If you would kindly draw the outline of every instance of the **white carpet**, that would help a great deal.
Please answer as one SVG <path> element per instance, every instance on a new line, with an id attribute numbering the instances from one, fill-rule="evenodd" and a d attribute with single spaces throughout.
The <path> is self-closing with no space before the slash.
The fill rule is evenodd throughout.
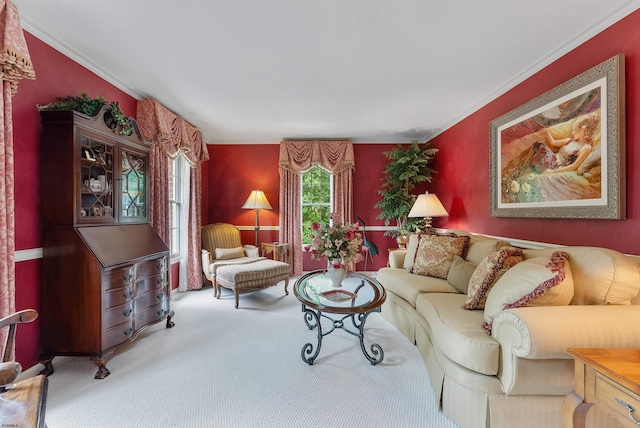
<path id="1" fill-rule="evenodd" d="M 315 330 L 311 331 L 305 325 L 300 304 L 293 294 L 293 283 L 289 285 L 290 295 L 284 296 L 282 283 L 276 287 L 240 296 L 240 309 L 235 309 L 232 295 L 226 292 L 220 300 L 214 299 L 211 287 L 180 294 L 173 302 L 175 327 L 167 330 L 162 323 L 151 327 L 109 361 L 110 376 L 103 380 L 94 380 L 96 368 L 86 357 L 69 357 L 54 363 L 55 372 L 49 379 L 46 423 L 49 428 L 85 427 L 113 428 L 182 427 L 432 427 L 443 428 L 456 426 L 437 410 L 425 366 L 417 349 L 396 329 L 378 314 L 369 315 L 366 326 L 365 344 L 378 343 L 384 350 L 384 361 L 373 367 L 363 356 L 357 338 L 338 329 L 324 338 L 320 353 L 312 367 L 303 362 L 299 353 L 306 342 L 317 343 Z"/>

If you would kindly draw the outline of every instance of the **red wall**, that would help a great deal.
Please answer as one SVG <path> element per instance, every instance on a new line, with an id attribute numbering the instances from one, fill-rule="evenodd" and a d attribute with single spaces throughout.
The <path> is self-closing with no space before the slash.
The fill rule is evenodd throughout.
<path id="1" fill-rule="evenodd" d="M 279 144 L 265 144 L 261 145 L 209 145 L 209 153 L 211 158 L 209 168 L 209 199 L 208 214 L 210 222 L 227 222 L 240 226 L 253 226 L 255 222 L 255 211 L 241 208 L 252 189 L 259 188 L 264 191 L 274 210 L 260 210 L 260 226 L 278 226 L 279 211 L 288 208 L 279 206 L 279 173 L 278 169 L 279 151 Z M 354 154 L 356 161 L 356 168 L 354 174 L 354 212 L 363 219 L 367 226 L 384 225 L 384 221 L 375 219 L 379 212 L 374 206 L 379 199 L 377 192 L 383 185 L 382 174 L 388 159 L 382 153 L 391 149 L 394 144 L 354 144 Z M 387 248 L 398 246 L 393 239 L 385 236 L 381 231 L 367 231 L 367 238 L 379 248 L 380 256 L 374 257 L 375 269 L 385 266 L 387 261 Z M 260 230 L 259 242 L 278 241 L 278 230 Z M 303 267 L 305 271 L 324 267 L 325 263 L 313 261 L 305 254 Z M 253 243 L 255 235 L 253 230 L 241 231 L 243 243 Z M 367 270 L 372 270 L 371 264 L 367 264 Z M 357 269 L 363 269 L 364 265 L 360 264 Z"/>
<path id="2" fill-rule="evenodd" d="M 103 95 L 107 100 L 118 101 L 126 116 L 136 116 L 136 100 L 26 32 L 26 39 L 34 68 L 36 72 L 36 80 L 24 80 L 19 83 L 18 91 L 13 99 L 15 169 L 15 200 L 16 250 L 34 249 L 41 247 L 40 210 L 48 207 L 40 207 L 39 198 L 39 183 L 46 178 L 38 175 L 40 161 L 46 162 L 46 153 L 41 153 L 39 147 L 39 138 L 41 129 L 40 117 L 35 104 L 43 105 L 54 101 L 57 96 L 78 95 L 83 91 L 93 97 Z M 40 310 L 40 272 L 41 260 L 37 259 L 16 263 L 16 310 L 29 308 Z M 30 324 L 21 325 L 17 334 L 16 358 L 26 369 L 36 363 L 39 351 L 39 319 Z"/>
<path id="3" fill-rule="evenodd" d="M 574 50 L 451 128 L 432 141 L 435 146 L 441 149 L 437 157 L 438 176 L 434 183 L 434 190 L 452 215 L 447 219 L 438 219 L 438 226 L 453 227 L 489 234 L 543 242 L 571 245 L 592 245 L 612 248 L 627 253 L 640 254 L 638 243 L 640 236 L 640 198 L 638 194 L 638 179 L 640 175 L 640 149 L 638 121 L 638 110 L 640 103 L 639 71 L 640 48 L 640 11 L 636 11 Z M 598 64 L 620 53 L 625 54 L 626 70 L 626 126 L 627 220 L 520 219 L 490 217 L 489 136 L 489 125 L 491 121 Z"/>

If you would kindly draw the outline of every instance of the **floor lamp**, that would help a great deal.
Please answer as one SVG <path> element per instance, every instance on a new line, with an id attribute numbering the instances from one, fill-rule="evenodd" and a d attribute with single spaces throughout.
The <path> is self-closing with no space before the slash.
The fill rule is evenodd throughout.
<path id="1" fill-rule="evenodd" d="M 408 216 L 409 217 L 424 217 L 426 225 L 426 232 L 429 233 L 431 228 L 431 217 L 443 217 L 448 216 L 448 213 L 436 195 L 426 192 L 418 196 Z"/>
<path id="2" fill-rule="evenodd" d="M 259 213 L 260 209 L 273 209 L 266 197 L 263 191 L 259 190 L 252 190 L 249 196 L 244 204 L 241 208 L 248 209 L 255 209 L 255 246 L 258 247 L 258 233 L 260 228 L 259 225 Z"/>

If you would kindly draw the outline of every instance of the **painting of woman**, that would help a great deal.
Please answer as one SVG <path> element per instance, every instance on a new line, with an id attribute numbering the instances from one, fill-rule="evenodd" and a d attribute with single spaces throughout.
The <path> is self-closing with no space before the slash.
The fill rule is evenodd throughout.
<path id="1" fill-rule="evenodd" d="M 588 199 L 596 199 L 601 197 L 600 151 L 600 136 L 601 130 L 600 111 L 599 109 L 553 126 L 543 128 L 522 138 L 530 144 L 508 161 L 502 169 L 502 202 L 543 202 Z"/>

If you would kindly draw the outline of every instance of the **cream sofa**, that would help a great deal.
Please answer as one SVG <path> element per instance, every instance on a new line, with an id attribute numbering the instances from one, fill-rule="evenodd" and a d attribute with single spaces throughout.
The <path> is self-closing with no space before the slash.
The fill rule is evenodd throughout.
<path id="1" fill-rule="evenodd" d="M 567 252 L 575 291 L 570 305 L 560 306 L 523 307 L 501 311 L 494 317 L 490 336 L 483 330 L 484 310 L 462 310 L 467 297 L 451 285 L 448 280 L 413 274 L 403 267 L 405 254 L 414 252 L 417 239 L 412 239 L 406 250 L 390 252 L 389 267 L 377 271 L 377 279 L 387 290 L 387 298 L 382 308 L 382 316 L 393 324 L 411 341 L 416 344 L 426 364 L 434 392 L 444 414 L 461 427 L 563 427 L 563 400 L 574 390 L 574 359 L 565 351 L 570 347 L 639 347 L 640 343 L 637 327 L 640 323 L 640 275 L 639 258 L 624 255 L 616 251 L 592 247 L 571 247 L 523 250 L 524 260 L 561 250 Z M 455 231 L 458 235 L 471 235 L 466 260 L 479 265 L 487 255 L 510 243 L 479 235 L 472 235 L 462 231 Z M 564 414 L 570 414 L 577 403 L 565 402 Z"/>

